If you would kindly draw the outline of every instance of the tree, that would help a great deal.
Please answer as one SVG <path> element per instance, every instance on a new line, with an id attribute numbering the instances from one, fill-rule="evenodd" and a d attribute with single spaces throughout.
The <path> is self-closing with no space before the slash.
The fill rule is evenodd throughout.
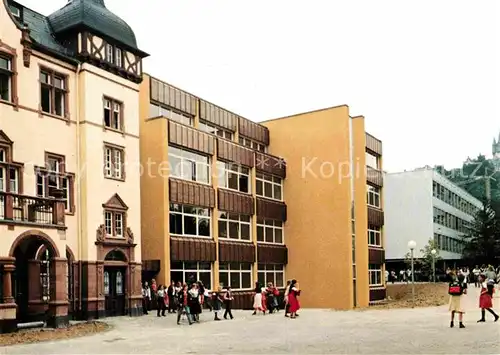
<path id="1" fill-rule="evenodd" d="M 474 220 L 469 226 L 467 235 L 464 238 L 464 251 L 463 255 L 466 260 L 473 264 L 490 264 L 494 265 L 498 263 L 497 255 L 500 255 L 500 204 L 497 202 L 485 202 L 483 207 L 477 214 Z"/>
<path id="2" fill-rule="evenodd" d="M 434 239 L 429 239 L 428 243 L 420 250 L 422 257 L 414 259 L 414 263 L 415 269 L 419 269 L 423 278 L 423 279 L 432 280 L 433 268 L 433 258 L 435 263 L 442 258 L 439 255 L 439 249 Z M 411 254 L 409 251 L 405 256 L 405 263 L 411 268 Z M 436 254 L 432 254 L 432 249 L 436 250 Z"/>

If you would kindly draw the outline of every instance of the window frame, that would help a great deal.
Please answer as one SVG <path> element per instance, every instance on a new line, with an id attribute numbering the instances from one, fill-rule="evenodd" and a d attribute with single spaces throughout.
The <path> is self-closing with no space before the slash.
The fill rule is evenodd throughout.
<path id="1" fill-rule="evenodd" d="M 220 211 L 217 219 L 219 235 L 218 236 L 219 239 L 236 241 L 248 243 L 253 243 L 252 232 L 252 216 L 248 215 L 233 213 L 224 211 Z M 238 223 L 238 238 L 232 238 L 229 236 L 230 226 L 231 223 Z M 249 239 L 242 239 L 241 224 L 247 226 L 249 231 Z M 221 230 L 220 226 L 221 222 L 225 223 L 226 236 L 221 236 Z M 248 221 L 242 220 L 242 216 L 248 217 Z M 229 217 L 233 216 L 231 217 L 238 216 L 237 220 Z"/>
<path id="2" fill-rule="evenodd" d="M 254 266 L 253 263 L 235 262 L 219 262 L 219 282 L 222 288 L 227 288 L 225 287 L 230 286 L 233 291 L 253 290 L 252 286 L 254 281 L 253 278 L 253 270 Z M 239 273 L 239 279 L 240 283 L 239 287 L 235 287 L 231 283 L 231 273 Z M 245 273 L 250 275 L 250 282 L 249 287 L 242 287 L 242 275 Z M 221 281 L 221 274 L 227 274 L 228 285 L 223 285 Z M 232 269 L 230 264 L 238 264 L 240 269 Z M 248 265 L 251 267 L 248 269 L 243 269 L 243 265 Z"/>
<path id="3" fill-rule="evenodd" d="M 126 180 L 125 157 L 125 147 L 105 142 L 103 148 L 103 174 L 105 178 L 122 182 Z M 119 165 L 119 169 L 116 168 L 117 162 L 117 154 L 118 152 L 121 160 L 118 164 Z M 108 150 L 110 151 L 111 157 L 111 161 L 108 163 Z M 116 172 L 119 171 L 119 174 Z"/>
<path id="4" fill-rule="evenodd" d="M 8 141 L 6 137 L 3 140 L 3 133 L 4 132 L 0 131 L 0 152 L 3 152 L 3 157 L 0 161 L 0 169 L 2 172 L 2 186 L 0 186 L 0 192 L 14 194 L 22 195 L 23 193 L 24 185 L 23 187 L 24 164 L 13 161 L 13 146 L 12 142 Z M 15 185 L 16 183 L 16 189 L 12 189 L 12 184 L 11 171 L 14 171 L 16 176 Z"/>
<path id="5" fill-rule="evenodd" d="M 381 287 L 384 285 L 384 281 L 382 277 L 383 275 L 382 265 L 376 264 L 369 264 L 368 269 L 369 283 L 369 287 Z M 377 281 L 377 277 L 379 280 L 379 282 L 372 283 L 372 278 L 373 274 L 376 282 Z M 378 277 L 377 276 L 378 273 Z"/>
<path id="6" fill-rule="evenodd" d="M 256 224 L 257 230 L 257 236 L 256 236 L 258 244 L 281 245 L 285 245 L 284 226 L 285 222 L 277 220 L 268 219 L 262 218 L 257 218 Z M 267 228 L 271 228 L 273 235 L 273 242 L 266 241 L 267 232 Z M 276 242 L 276 231 L 277 229 L 281 230 L 282 242 Z M 264 239 L 263 241 L 259 240 L 259 229 L 262 228 L 263 237 Z M 267 222 L 272 222 L 272 226 L 265 223 Z M 281 227 L 274 224 L 279 223 L 277 222 L 281 223 Z"/>
<path id="7" fill-rule="evenodd" d="M 104 215 L 104 224 L 105 236 L 106 238 L 117 239 L 121 240 L 125 239 L 126 233 L 126 211 L 121 209 L 116 208 L 104 207 L 103 213 Z M 121 218 L 121 235 L 117 231 L 117 221 Z M 111 225 L 110 226 L 111 230 L 109 233 L 107 224 L 108 218 L 107 218 L 109 213 L 110 217 L 110 221 Z M 120 218 L 118 219 L 118 215 Z"/>
<path id="8" fill-rule="evenodd" d="M 102 124 L 104 129 L 107 130 L 123 133 L 125 131 L 124 120 L 124 105 L 122 101 L 114 99 L 108 96 L 103 96 L 103 119 Z M 110 126 L 106 125 L 105 115 L 107 101 L 110 105 L 109 110 Z M 119 108 L 118 116 L 115 119 L 115 106 L 118 106 Z M 118 121 L 118 127 L 120 128 L 115 128 L 113 124 L 117 118 Z"/>
<path id="9" fill-rule="evenodd" d="M 218 160 L 217 159 L 216 164 L 218 183 L 218 187 L 229 190 L 234 191 L 245 194 L 252 195 L 252 187 L 251 180 L 252 178 L 251 173 L 251 169 L 245 166 L 233 162 L 229 162 Z M 236 189 L 229 187 L 229 173 L 238 175 L 238 189 Z M 241 180 L 241 176 L 247 176 L 247 186 L 248 192 L 241 191 L 241 186 L 240 184 Z M 247 169 L 248 173 L 241 172 L 242 169 Z M 221 179 L 224 179 L 224 182 L 221 186 Z M 232 169 L 236 165 L 237 170 Z"/>
<path id="10" fill-rule="evenodd" d="M 265 198 L 276 201 L 282 202 L 284 201 L 283 190 L 284 192 L 283 185 L 283 179 L 280 177 L 272 174 L 256 171 L 256 196 Z M 266 184 L 271 184 L 272 190 L 272 196 L 267 196 L 265 193 L 265 188 Z M 275 188 L 277 185 L 280 189 L 280 193 L 281 197 L 276 199 L 275 195 Z M 260 195 L 258 184 L 260 183 L 262 184 L 261 188 L 262 192 Z M 265 178 L 270 176 L 271 180 Z M 279 183 L 274 180 L 279 179 Z"/>
<path id="11" fill-rule="evenodd" d="M 68 75 L 67 75 L 44 66 L 40 66 L 39 75 L 40 96 L 40 100 L 39 113 L 42 115 L 47 115 L 52 116 L 58 118 L 69 119 L 69 91 L 68 87 L 69 79 Z M 49 111 L 44 111 L 42 101 L 42 90 L 44 87 L 49 89 L 50 97 L 50 103 Z M 57 114 L 55 109 L 56 97 L 56 92 L 62 92 L 62 100 L 61 104 L 63 105 L 61 115 Z M 61 88 L 54 85 L 55 77 L 61 81 L 63 87 Z M 49 83 L 44 83 L 41 79 L 42 74 L 46 74 L 49 79 Z"/>
<path id="12" fill-rule="evenodd" d="M 172 215 L 181 215 L 182 224 L 181 224 L 182 234 L 170 232 L 172 227 L 173 226 L 169 226 L 169 232 L 170 236 L 183 237 L 195 238 L 212 239 L 212 233 L 213 235 L 212 226 L 212 212 L 210 208 L 195 206 L 186 205 L 184 204 L 170 203 L 169 208 L 169 222 Z M 185 216 L 190 217 L 195 217 L 196 221 L 196 234 L 185 234 Z M 209 224 L 208 223 L 209 234 L 208 236 L 200 235 L 199 231 L 200 229 L 200 220 L 208 220 Z M 208 215 L 194 214 L 184 212 L 185 206 L 198 209 L 206 210 L 208 213 Z M 172 208 L 174 206 L 179 206 L 181 209 L 181 211 L 177 211 Z"/>
<path id="13" fill-rule="evenodd" d="M 227 140 L 232 141 L 234 140 L 234 133 L 231 131 L 227 129 L 219 127 L 214 124 L 204 120 L 200 119 L 199 126 L 199 130 L 203 131 L 210 134 L 214 135 Z"/>
<path id="14" fill-rule="evenodd" d="M 278 288 L 284 288 L 286 285 L 286 264 L 270 263 L 258 263 L 257 270 L 257 278 L 260 284 L 260 276 L 263 275 L 265 281 L 262 285 L 267 285 L 267 275 L 272 273 L 273 277 L 273 285 Z M 282 273 L 282 284 L 279 286 L 277 286 L 276 281 L 276 275 Z M 276 267 L 281 267 L 281 270 L 277 270 Z M 272 267 L 272 270 L 268 270 L 268 267 Z"/>
<path id="15" fill-rule="evenodd" d="M 373 225 L 368 225 L 367 233 L 368 235 L 368 245 L 372 247 L 376 247 L 381 248 L 382 246 L 382 231 L 381 227 Z M 372 243 L 372 239 L 373 237 L 376 241 L 378 237 L 379 244 L 375 243 Z"/>
<path id="16" fill-rule="evenodd" d="M 66 191 L 65 213 L 72 216 L 75 212 L 75 203 L 74 186 L 75 174 L 66 171 L 66 160 L 64 155 L 54 154 L 56 153 L 45 152 L 45 167 L 39 167 L 35 166 L 35 173 L 36 177 L 35 182 L 35 191 L 37 197 L 48 198 L 54 198 L 50 194 L 49 178 L 54 175 L 56 176 L 57 186 L 56 188 L 61 190 Z M 49 160 L 55 160 L 57 163 L 57 171 L 50 170 L 49 164 Z M 65 182 L 66 180 L 66 188 L 64 188 Z M 40 194 L 39 188 L 41 188 L 41 192 Z"/>
<path id="17" fill-rule="evenodd" d="M 381 209 L 382 202 L 381 199 L 381 189 L 378 187 L 373 186 L 367 184 L 367 205 L 374 208 Z M 369 195 L 373 195 L 373 201 L 378 200 L 378 205 L 374 204 L 371 203 L 371 196 Z"/>
<path id="18" fill-rule="evenodd" d="M 212 158 L 208 155 L 203 154 L 186 149 L 186 148 L 173 145 L 169 145 L 167 149 L 168 149 L 168 153 L 169 175 L 174 178 L 206 185 L 211 186 L 212 184 Z M 194 163 L 194 175 L 195 179 L 187 179 L 184 174 L 184 166 L 188 161 L 191 165 L 192 169 Z M 207 177 L 208 181 L 198 180 L 198 165 L 208 169 L 207 173 Z M 180 160 L 180 174 L 177 174 L 178 170 L 177 167 L 173 167 L 170 160 L 170 157 Z M 194 161 L 187 156 L 188 154 L 192 154 L 201 158 L 200 159 Z M 206 159 L 206 162 L 202 162 L 201 159 L 202 158 Z M 176 154 L 180 152 L 180 155 Z"/>
<path id="19" fill-rule="evenodd" d="M 191 262 L 185 261 L 170 261 L 170 275 L 171 281 L 177 281 L 172 279 L 172 272 L 178 272 L 182 273 L 182 283 L 187 283 L 186 277 L 186 273 L 192 272 L 196 272 L 196 278 L 195 282 L 201 280 L 200 274 L 210 274 L 210 285 L 204 285 L 206 289 L 211 289 L 214 282 L 214 273 L 213 262 L 203 262 L 195 261 Z M 187 263 L 196 263 L 196 269 L 187 269 L 186 266 Z M 206 263 L 210 264 L 210 269 L 204 269 L 200 268 L 200 264 Z M 172 266 L 176 263 L 182 263 L 182 268 L 180 269 Z"/>
<path id="20" fill-rule="evenodd" d="M 0 96 L 0 102 L 9 103 L 14 103 L 16 95 L 14 91 L 16 75 L 15 68 L 15 61 L 16 57 L 9 53 L 2 51 L 0 46 L 0 57 L 6 60 L 8 65 L 8 69 L 0 68 L 0 73 L 5 74 L 8 78 L 8 99 L 2 99 Z"/>
<path id="21" fill-rule="evenodd" d="M 185 126 L 194 127 L 194 116 L 190 114 L 174 108 L 157 103 L 151 101 L 149 110 L 150 110 L 149 114 L 150 118 L 160 117 L 164 117 L 174 122 L 185 125 Z M 152 114 L 152 105 L 158 110 L 158 114 Z"/>
<path id="22" fill-rule="evenodd" d="M 238 143 L 241 145 L 256 151 L 258 151 L 262 153 L 266 153 L 268 152 L 268 148 L 265 144 L 261 143 L 258 142 L 252 139 L 243 136 L 239 136 Z"/>

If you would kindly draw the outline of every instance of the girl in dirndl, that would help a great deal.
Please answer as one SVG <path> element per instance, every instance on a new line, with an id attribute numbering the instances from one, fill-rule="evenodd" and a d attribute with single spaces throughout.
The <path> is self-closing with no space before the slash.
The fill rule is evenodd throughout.
<path id="1" fill-rule="evenodd" d="M 492 301 L 494 290 L 494 282 L 486 282 L 486 277 L 483 275 L 479 275 L 479 280 L 481 287 L 481 293 L 479 299 L 479 306 L 481 309 L 481 319 L 477 323 L 485 322 L 485 316 L 486 310 L 494 316 L 494 322 L 498 321 L 499 315 L 495 313 L 492 309 L 493 305 Z"/>
<path id="2" fill-rule="evenodd" d="M 297 280 L 292 280 L 289 287 L 288 300 L 290 307 L 289 312 L 290 310 L 290 317 L 291 319 L 295 319 L 297 315 L 297 311 L 300 309 L 300 305 L 299 300 L 300 290 L 298 285 Z"/>
<path id="3" fill-rule="evenodd" d="M 252 314 L 252 315 L 256 315 L 257 313 L 257 311 L 262 311 L 265 316 L 265 312 L 262 306 L 262 289 L 258 281 L 255 284 L 254 297 L 254 301 L 253 305 L 254 311 Z"/>

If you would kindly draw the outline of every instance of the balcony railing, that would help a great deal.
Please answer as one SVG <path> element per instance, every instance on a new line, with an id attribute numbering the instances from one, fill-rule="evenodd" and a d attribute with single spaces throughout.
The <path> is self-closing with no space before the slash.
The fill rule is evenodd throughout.
<path id="1" fill-rule="evenodd" d="M 383 187 L 383 174 L 381 171 L 368 166 L 367 165 L 367 170 L 366 174 L 367 178 L 367 182 L 379 187 Z"/>
<path id="2" fill-rule="evenodd" d="M 65 206 L 63 200 L 52 198 L 43 198 L 10 193 L 0 192 L 0 223 L 5 222 L 13 224 L 33 224 L 60 227 L 65 227 Z"/>

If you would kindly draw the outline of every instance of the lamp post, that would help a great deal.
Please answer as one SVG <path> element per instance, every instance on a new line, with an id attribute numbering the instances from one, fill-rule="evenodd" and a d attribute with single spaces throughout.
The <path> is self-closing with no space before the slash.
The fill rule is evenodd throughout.
<path id="1" fill-rule="evenodd" d="M 436 249 L 432 249 L 431 251 L 432 259 L 432 270 L 433 280 L 434 284 L 436 282 L 435 265 L 435 257 L 437 252 Z"/>
<path id="2" fill-rule="evenodd" d="M 413 304 L 412 307 L 416 306 L 415 305 L 415 294 L 414 275 L 414 250 L 416 247 L 416 243 L 414 240 L 410 240 L 408 243 L 408 248 L 410 249 L 411 257 L 411 271 L 412 291 L 412 300 Z"/>

